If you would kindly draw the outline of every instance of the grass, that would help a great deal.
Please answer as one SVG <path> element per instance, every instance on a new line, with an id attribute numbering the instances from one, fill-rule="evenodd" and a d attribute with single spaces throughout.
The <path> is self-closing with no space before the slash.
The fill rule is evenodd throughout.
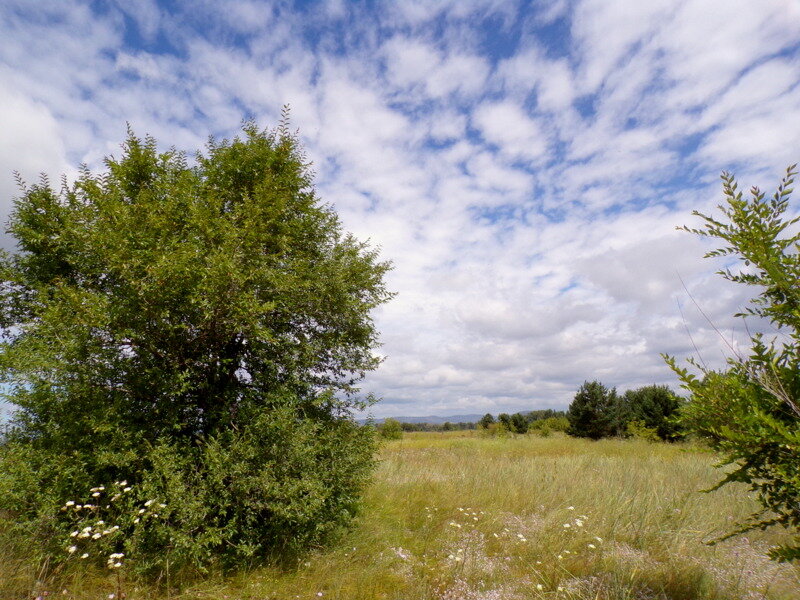
<path id="1" fill-rule="evenodd" d="M 294 569 L 259 568 L 230 578 L 214 577 L 169 596 L 184 599 L 257 600 L 280 599 L 414 600 L 615 599 L 727 600 L 764 598 L 774 600 L 800 599 L 800 566 L 775 564 L 763 556 L 767 547 L 784 539 L 782 530 L 758 532 L 709 547 L 702 543 L 726 531 L 758 507 L 744 488 L 728 486 L 710 495 L 698 492 L 720 479 L 714 455 L 693 447 L 618 440 L 584 441 L 556 435 L 546 438 L 531 436 L 503 439 L 482 438 L 470 432 L 404 434 L 404 439 L 384 444 L 379 467 L 366 495 L 364 508 L 354 527 L 334 547 L 313 553 Z M 113 579 L 87 571 L 50 585 L 50 593 L 73 599 L 104 598 L 115 589 Z M 129 599 L 165 600 L 167 592 L 127 585 Z"/>

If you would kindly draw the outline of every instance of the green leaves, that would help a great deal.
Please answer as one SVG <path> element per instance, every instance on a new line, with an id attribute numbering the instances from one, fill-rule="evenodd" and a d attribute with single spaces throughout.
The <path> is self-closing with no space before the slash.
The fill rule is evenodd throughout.
<path id="1" fill-rule="evenodd" d="M 725 204 L 720 206 L 724 219 L 717 219 L 695 212 L 705 223 L 701 229 L 681 228 L 692 233 L 723 240 L 727 245 L 708 253 L 708 257 L 733 256 L 745 264 L 742 270 L 725 269 L 719 273 L 729 281 L 758 287 L 758 295 L 741 315 L 769 319 L 780 333 L 768 342 L 760 335 L 754 334 L 749 357 L 730 358 L 728 371 L 721 373 L 701 369 L 699 378 L 665 357 L 692 396 L 683 411 L 682 423 L 723 454 L 723 463 L 737 466 L 714 489 L 732 481 L 745 482 L 756 492 L 765 512 L 756 514 L 727 537 L 755 528 L 780 525 L 796 531 L 800 528 L 800 446 L 796 443 L 800 433 L 800 253 L 800 233 L 793 233 L 800 217 L 785 219 L 797 165 L 791 165 L 771 200 L 755 187 L 750 190 L 750 199 L 744 199 L 733 176 L 727 172 L 722 175 Z M 771 556 L 779 561 L 800 559 L 800 540 L 793 543 L 773 550 Z"/>
<path id="2" fill-rule="evenodd" d="M 153 447 L 205 448 L 210 440 L 233 440 L 228 435 L 279 409 L 304 420 L 321 436 L 345 434 L 350 411 L 364 405 L 357 395 L 357 382 L 379 363 L 372 353 L 379 340 L 369 311 L 391 298 L 383 279 L 390 266 L 373 249 L 343 232 L 336 213 L 317 197 L 302 149 L 285 124 L 274 131 L 261 131 L 250 121 L 234 140 L 210 141 L 193 166 L 177 151 L 159 152 L 156 140 L 129 134 L 119 158 L 106 158 L 106 172 L 95 174 L 84 167 L 74 185 L 53 191 L 46 180 L 21 192 L 8 225 L 21 251 L 1 260 L 4 339 L 0 347 L 0 376 L 11 385 L 6 398 L 21 409 L 16 415 L 14 439 L 48 454 L 80 455 L 84 481 L 145 480 L 154 466 Z M 338 471 L 344 481 L 360 482 L 368 443 L 360 450 L 340 439 L 342 447 L 355 454 L 352 470 Z M 255 433 L 249 439 L 254 445 L 286 443 L 278 434 L 260 440 Z M 311 500 L 312 496 L 285 479 L 277 483 Z M 212 468 L 198 457 L 185 468 Z M 262 539 L 244 545 L 264 550 L 270 543 Z M 78 491 L 78 481 L 66 481 L 61 489 Z M 35 506 L 38 492 L 31 492 L 29 504 Z M 290 477 L 312 477 L 301 470 Z"/>

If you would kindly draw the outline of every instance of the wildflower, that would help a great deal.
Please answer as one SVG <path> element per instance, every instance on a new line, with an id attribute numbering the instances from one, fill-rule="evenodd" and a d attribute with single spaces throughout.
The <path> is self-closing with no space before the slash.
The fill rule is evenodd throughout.
<path id="1" fill-rule="evenodd" d="M 543 586 L 542 584 L 538 584 L 537 583 L 536 588 L 538 591 L 542 591 L 543 590 Z"/>
<path id="2" fill-rule="evenodd" d="M 166 508 L 166 504 L 162 503 L 159 504 L 160 508 Z"/>
<path id="3" fill-rule="evenodd" d="M 108 595 L 108 599 L 110 600 L 114 600 L 115 596 L 115 595 L 116 594 L 112 593 Z"/>
<path id="4" fill-rule="evenodd" d="M 579 519 L 576 519 L 575 521 L 575 525 L 578 527 L 582 527 L 583 525 L 583 521 Z"/>
<path id="5" fill-rule="evenodd" d="M 69 501 L 67 501 L 65 505 L 67 507 L 71 507 L 75 505 L 75 502 L 71 500 Z"/>
<path id="6" fill-rule="evenodd" d="M 563 558 L 563 555 L 560 554 L 556 557 L 560 560 L 564 559 Z"/>
<path id="7" fill-rule="evenodd" d="M 95 492 L 90 495 L 93 497 L 99 497 L 101 495 L 100 492 Z"/>
<path id="8" fill-rule="evenodd" d="M 76 537 L 81 538 L 86 538 L 90 537 L 90 533 L 85 531 L 83 532 L 82 532 Z"/>
<path id="9" fill-rule="evenodd" d="M 130 487 L 125 487 L 123 490 L 124 493 L 130 492 L 132 488 Z"/>
<path id="10" fill-rule="evenodd" d="M 523 537 L 518 540 L 521 542 L 526 542 L 527 540 L 527 539 Z"/>
<path id="11" fill-rule="evenodd" d="M 127 481 L 126 480 L 124 480 L 120 482 L 119 483 L 120 486 L 125 486 L 127 485 Z M 129 487 L 128 489 L 130 489 Z"/>
<path id="12" fill-rule="evenodd" d="M 562 592 L 563 591 L 563 587 L 562 586 L 558 586 L 557 589 L 558 592 Z"/>
<path id="13" fill-rule="evenodd" d="M 71 554 L 75 552 L 76 552 L 77 548 L 78 547 L 73 545 L 68 548 L 68 552 Z"/>
<path id="14" fill-rule="evenodd" d="M 457 562 L 461 561 L 462 559 L 462 557 L 460 556 L 456 556 L 454 560 Z"/>
<path id="15" fill-rule="evenodd" d="M 154 500 L 149 500 L 144 503 L 145 508 L 151 506 L 154 502 Z"/>
<path id="16" fill-rule="evenodd" d="M 138 514 L 144 514 L 146 512 L 145 509 L 139 509 Z"/>
<path id="17" fill-rule="evenodd" d="M 140 520 L 138 517 L 134 519 L 133 523 L 136 524 L 140 522 Z"/>
<path id="18" fill-rule="evenodd" d="M 88 558 L 89 554 L 87 553 L 83 553 L 80 557 L 81 559 L 85 559 Z"/>
<path id="19" fill-rule="evenodd" d="M 564 523 L 563 526 L 563 528 L 570 528 L 571 526 L 571 524 L 569 523 Z"/>
<path id="20" fill-rule="evenodd" d="M 118 568 L 122 567 L 122 563 L 121 562 L 117 562 L 113 564 L 114 568 Z"/>
<path id="21" fill-rule="evenodd" d="M 98 539 L 103 536 L 102 535 L 100 532 L 95 532 L 91 537 L 96 540 L 97 539 Z"/>
<path id="22" fill-rule="evenodd" d="M 82 531 L 87 532 L 92 530 L 92 527 L 90 526 L 85 526 Z"/>
<path id="23" fill-rule="evenodd" d="M 96 523 L 96 525 L 103 525 L 106 523 L 102 520 L 98 520 Z"/>
<path id="24" fill-rule="evenodd" d="M 70 537 L 74 537 L 78 536 L 80 532 L 76 530 L 70 533 Z"/>
<path id="25" fill-rule="evenodd" d="M 448 559 L 453 560 L 455 558 L 453 554 L 449 554 L 448 557 Z"/>
<path id="26" fill-rule="evenodd" d="M 569 506 L 568 505 L 567 510 L 569 510 L 571 511 L 575 509 L 574 506 Z"/>
<path id="27" fill-rule="evenodd" d="M 594 549 L 597 547 L 594 544 L 590 543 L 588 545 L 589 550 L 590 549 Z"/>
<path id="28" fill-rule="evenodd" d="M 595 540 L 601 543 L 603 542 L 603 539 L 601 537 L 595 536 Z"/>

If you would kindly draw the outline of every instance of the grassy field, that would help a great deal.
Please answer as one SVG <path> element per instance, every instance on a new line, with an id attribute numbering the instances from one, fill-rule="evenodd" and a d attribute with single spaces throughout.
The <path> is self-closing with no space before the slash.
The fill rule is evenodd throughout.
<path id="1" fill-rule="evenodd" d="M 407 433 L 403 439 L 384 444 L 379 467 L 356 525 L 335 547 L 317 552 L 289 572 L 265 567 L 227 579 L 216 578 L 172 594 L 170 598 L 239 600 L 298 599 L 508 600 L 534 598 L 601 599 L 800 599 L 800 566 L 774 564 L 763 555 L 768 546 L 781 540 L 782 531 L 757 532 L 713 546 L 703 544 L 758 507 L 744 489 L 729 486 L 710 495 L 698 492 L 720 479 L 712 454 L 686 446 L 612 440 L 591 442 L 559 436 L 486 439 L 472 433 Z M 62 598 L 105 598 L 114 591 L 114 582 L 88 573 L 72 577 L 47 591 Z M 126 585 L 129 599 L 166 599 L 168 594 Z"/>

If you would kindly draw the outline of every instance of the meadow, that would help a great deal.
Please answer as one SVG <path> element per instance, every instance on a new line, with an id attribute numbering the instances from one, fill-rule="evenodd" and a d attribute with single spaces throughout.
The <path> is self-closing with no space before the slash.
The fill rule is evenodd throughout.
<path id="1" fill-rule="evenodd" d="M 383 443 L 378 467 L 354 527 L 334 545 L 306 556 L 295 568 L 252 568 L 233 577 L 213 577 L 178 591 L 123 583 L 128 599 L 284 600 L 325 598 L 347 600 L 507 600 L 534 598 L 596 600 L 610 599 L 719 600 L 758 599 L 787 600 L 800 598 L 800 565 L 778 564 L 765 557 L 767 547 L 786 538 L 783 530 L 757 531 L 711 546 L 703 543 L 724 533 L 759 507 L 744 487 L 730 485 L 711 494 L 700 493 L 720 479 L 715 455 L 697 446 L 611 439 L 593 442 L 560 435 L 487 438 L 476 432 L 406 433 L 402 439 Z M 11 560 L 0 561 L 0 598 L 50 595 L 68 599 L 107 598 L 115 589 L 115 580 L 106 574 L 82 571 L 36 586 L 36 571 Z"/>

